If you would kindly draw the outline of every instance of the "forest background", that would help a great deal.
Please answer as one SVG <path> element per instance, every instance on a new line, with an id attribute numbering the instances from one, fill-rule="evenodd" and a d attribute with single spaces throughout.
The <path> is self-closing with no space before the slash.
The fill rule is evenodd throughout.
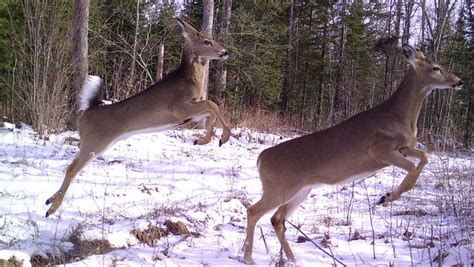
<path id="1" fill-rule="evenodd" d="M 87 72 L 104 78 L 105 98 L 120 100 L 142 91 L 178 66 L 181 54 L 182 38 L 173 18 L 177 16 L 206 31 L 230 50 L 230 58 L 224 62 L 211 62 L 208 83 L 208 98 L 217 102 L 233 125 L 273 132 L 289 130 L 304 133 L 329 127 L 388 98 L 396 89 L 408 67 L 398 48 L 402 43 L 409 43 L 419 48 L 427 55 L 458 75 L 465 83 L 462 91 L 442 90 L 436 91 L 425 101 L 419 120 L 419 139 L 432 149 L 445 150 L 463 150 L 472 148 L 474 54 L 473 45 L 474 20 L 472 0 L 418 0 L 414 1 L 398 0 L 372 1 L 348 0 L 334 1 L 330 0 L 314 1 L 296 0 L 274 1 L 252 0 L 198 0 L 194 1 L 138 0 L 79 0 L 71 1 L 25 0 L 17 1 L 1 0 L 0 5 L 0 114 L 0 118 L 16 122 L 23 121 L 29 123 L 43 136 L 72 127 L 71 118 L 74 113 L 77 93 Z M 82 31 L 88 37 L 77 40 Z"/>

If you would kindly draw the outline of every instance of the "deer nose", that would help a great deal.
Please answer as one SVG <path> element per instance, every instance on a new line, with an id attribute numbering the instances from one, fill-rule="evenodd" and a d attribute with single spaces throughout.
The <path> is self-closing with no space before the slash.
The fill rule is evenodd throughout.
<path id="1" fill-rule="evenodd" d="M 223 58 L 227 58 L 229 56 L 229 52 L 226 50 L 225 50 L 221 52 L 220 57 Z"/>

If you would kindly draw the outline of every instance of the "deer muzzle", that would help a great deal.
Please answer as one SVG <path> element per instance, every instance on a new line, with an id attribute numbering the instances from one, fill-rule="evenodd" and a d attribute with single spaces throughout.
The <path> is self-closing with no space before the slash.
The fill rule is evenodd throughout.
<path id="1" fill-rule="evenodd" d="M 454 86 L 453 84 L 453 88 L 456 90 L 461 90 L 464 84 L 464 82 L 460 79 Z"/>
<path id="2" fill-rule="evenodd" d="M 229 52 L 226 50 L 224 50 L 220 52 L 219 55 L 220 59 L 222 60 L 226 60 L 229 56 Z"/>

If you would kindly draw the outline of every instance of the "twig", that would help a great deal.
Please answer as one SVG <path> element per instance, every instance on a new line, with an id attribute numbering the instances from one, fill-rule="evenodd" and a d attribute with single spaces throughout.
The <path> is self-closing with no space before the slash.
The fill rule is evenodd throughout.
<path id="1" fill-rule="evenodd" d="M 431 252 L 431 245 L 430 245 L 426 248 L 428 248 L 428 253 L 429 257 L 430 267 L 434 266 L 433 265 L 433 262 Z M 430 229 L 430 238 L 431 236 L 430 241 L 433 245 L 434 244 L 433 227 L 433 225 L 429 225 L 431 226 Z"/>
<path id="2" fill-rule="evenodd" d="M 348 207 L 346 219 L 346 224 L 349 225 L 350 225 L 350 223 L 352 211 L 354 207 L 354 202 L 355 186 L 355 182 L 352 182 L 351 189 L 351 193 Z"/>
<path id="3" fill-rule="evenodd" d="M 261 234 L 261 236 L 263 240 L 265 247 L 267 255 L 269 252 L 269 250 L 264 236 L 263 231 L 261 226 L 259 226 Z"/>
<path id="4" fill-rule="evenodd" d="M 312 239 L 310 239 L 308 235 L 307 235 L 298 227 L 288 220 L 284 220 L 287 222 L 297 230 L 308 240 L 317 248 L 323 252 L 327 255 L 331 257 L 334 261 L 336 261 L 342 265 L 344 266 L 348 266 L 346 265 L 336 258 L 331 254 L 326 251 L 315 243 Z"/>
<path id="5" fill-rule="evenodd" d="M 367 187 L 367 186 L 364 179 L 362 183 L 365 189 L 369 211 L 369 216 L 371 228 L 372 236 L 372 243 L 371 241 L 372 247 L 373 259 L 376 259 L 375 246 L 375 232 L 374 228 L 373 219 L 374 206 L 371 205 Z"/>
<path id="6" fill-rule="evenodd" d="M 283 255 L 283 246 L 280 247 L 280 251 L 279 254 L 280 252 L 279 258 L 276 264 L 276 266 L 280 267 L 278 266 L 280 266 L 284 267 L 285 265 Z"/>

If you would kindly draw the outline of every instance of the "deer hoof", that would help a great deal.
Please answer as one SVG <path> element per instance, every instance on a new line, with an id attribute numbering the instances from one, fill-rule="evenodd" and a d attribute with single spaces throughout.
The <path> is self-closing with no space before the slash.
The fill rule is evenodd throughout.
<path id="1" fill-rule="evenodd" d="M 50 200 L 51 199 L 47 199 L 45 203 L 45 205 L 49 205 L 51 203 Z"/>
<path id="2" fill-rule="evenodd" d="M 48 211 L 47 211 L 45 215 L 46 218 L 50 217 L 48 216 L 50 215 Z"/>
<path id="3" fill-rule="evenodd" d="M 253 259 L 251 258 L 249 259 L 244 259 L 244 263 L 248 265 L 254 265 L 255 263 Z"/>
<path id="4" fill-rule="evenodd" d="M 198 145 L 198 140 L 195 140 L 193 144 L 194 145 Z"/>
<path id="5" fill-rule="evenodd" d="M 382 196 L 376 204 L 377 205 L 381 205 L 386 206 L 388 203 L 388 198 L 390 197 L 390 193 L 387 193 L 383 196 Z"/>
<path id="6" fill-rule="evenodd" d="M 255 263 L 252 258 L 248 258 L 247 256 L 247 259 L 244 255 L 244 257 L 240 256 L 237 256 L 235 259 L 240 262 L 248 265 L 254 265 Z"/>
<path id="7" fill-rule="evenodd" d="M 226 143 L 227 141 L 228 143 L 229 137 L 230 136 L 225 136 L 223 135 L 219 140 L 219 147 Z"/>

